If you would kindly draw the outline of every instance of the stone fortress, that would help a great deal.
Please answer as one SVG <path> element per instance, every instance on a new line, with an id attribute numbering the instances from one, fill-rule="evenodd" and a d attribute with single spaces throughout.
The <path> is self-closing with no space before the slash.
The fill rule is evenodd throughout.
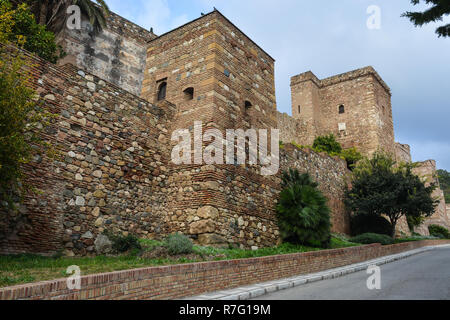
<path id="1" fill-rule="evenodd" d="M 172 131 L 183 128 L 193 131 L 194 121 L 202 121 L 204 129 L 280 129 L 282 142 L 311 145 L 316 136 L 333 133 L 345 147 L 355 147 L 367 156 L 381 148 L 391 152 L 404 161 L 411 161 L 409 146 L 395 143 L 390 90 L 374 69 L 369 67 L 320 80 L 311 71 L 292 77 L 292 117 L 278 112 L 275 98 L 274 59 L 219 12 L 215 10 L 159 37 L 115 14 L 110 14 L 108 28 L 96 36 L 89 33 L 89 24 L 84 20 L 82 30 L 66 30 L 59 38 L 68 55 L 56 66 L 35 57 L 32 72 L 38 94 L 51 110 L 60 115 L 58 121 L 47 130 L 45 139 L 57 146 L 63 156 L 56 161 L 38 158 L 28 166 L 28 178 L 42 193 L 28 196 L 18 212 L 2 214 L 0 220 L 0 253 L 18 253 L 25 252 L 49 254 L 60 251 L 69 256 L 95 254 L 94 240 L 105 230 L 126 235 L 159 239 L 173 232 L 181 232 L 190 236 L 198 243 L 209 245 L 237 244 L 245 248 L 271 246 L 280 241 L 275 212 L 275 206 L 280 187 L 280 172 L 294 167 L 311 174 L 329 200 L 334 232 L 349 233 L 349 215 L 342 202 L 349 172 L 344 160 L 286 144 L 280 155 L 280 171 L 276 176 L 262 176 L 253 166 L 237 165 L 174 165 L 171 160 L 171 150 L 176 143 L 171 140 Z M 427 224 L 450 225 L 441 189 L 435 192 L 442 200 L 437 212 L 417 231 L 427 235 Z M 417 169 L 431 183 L 436 180 L 436 162 L 427 160 Z M 404 220 L 398 232 L 410 233 Z"/>

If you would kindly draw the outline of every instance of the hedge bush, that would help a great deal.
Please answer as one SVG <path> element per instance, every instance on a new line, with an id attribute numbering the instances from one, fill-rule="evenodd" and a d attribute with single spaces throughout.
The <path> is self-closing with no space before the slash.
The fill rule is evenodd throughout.
<path id="1" fill-rule="evenodd" d="M 444 227 L 437 225 L 430 225 L 428 228 L 431 236 L 434 236 L 443 239 L 450 239 L 450 235 L 449 230 L 448 230 Z"/>
<path id="2" fill-rule="evenodd" d="M 351 242 L 363 244 L 370 244 L 379 243 L 383 245 L 389 245 L 394 243 L 394 239 L 393 239 L 389 236 L 381 234 L 370 233 L 366 233 L 357 236 L 350 239 Z"/>

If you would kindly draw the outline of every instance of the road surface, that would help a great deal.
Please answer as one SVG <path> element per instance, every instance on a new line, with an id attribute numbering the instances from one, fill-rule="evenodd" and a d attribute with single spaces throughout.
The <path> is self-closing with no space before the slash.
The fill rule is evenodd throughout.
<path id="1" fill-rule="evenodd" d="M 335 279 L 316 282 L 262 296 L 254 300 L 450 300 L 450 247 L 444 247 L 418 254 L 411 257 L 381 266 L 381 290 L 368 290 L 367 281 L 371 275 L 363 271 Z"/>

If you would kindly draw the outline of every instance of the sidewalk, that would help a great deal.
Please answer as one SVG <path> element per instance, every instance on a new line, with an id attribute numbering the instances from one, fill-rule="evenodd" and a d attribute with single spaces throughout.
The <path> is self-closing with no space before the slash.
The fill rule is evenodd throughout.
<path id="1" fill-rule="evenodd" d="M 299 286 L 318 281 L 326 280 L 341 277 L 353 273 L 365 270 L 370 266 L 378 266 L 393 262 L 398 260 L 405 259 L 414 255 L 433 250 L 440 247 L 450 247 L 450 245 L 443 245 L 439 246 L 433 246 L 425 247 L 402 253 L 383 257 L 356 264 L 333 269 L 317 273 L 304 275 L 296 277 L 274 281 L 228 290 L 209 293 L 198 296 L 182 299 L 185 300 L 246 300 L 260 297 L 267 294 L 282 290 Z"/>

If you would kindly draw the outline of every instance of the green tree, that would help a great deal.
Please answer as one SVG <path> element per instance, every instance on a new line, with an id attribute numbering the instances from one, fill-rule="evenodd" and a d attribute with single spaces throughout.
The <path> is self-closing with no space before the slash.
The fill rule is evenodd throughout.
<path id="1" fill-rule="evenodd" d="M 0 32 L 5 40 L 15 45 L 23 48 L 31 52 L 36 54 L 42 58 L 53 63 L 56 63 L 58 59 L 62 57 L 64 53 L 61 46 L 57 45 L 54 34 L 51 32 L 46 30 L 46 27 L 40 25 L 35 22 L 34 17 L 29 8 L 26 4 L 22 4 L 13 9 L 12 4 L 7 0 L 0 0 L 0 18 L 3 21 L 0 26 Z"/>
<path id="2" fill-rule="evenodd" d="M 361 214 L 382 216 L 386 216 L 391 224 L 391 236 L 395 237 L 396 226 L 399 220 L 402 216 L 411 217 L 417 219 L 420 217 L 427 217 L 432 215 L 438 203 L 437 199 L 433 199 L 432 194 L 437 186 L 431 185 L 428 188 L 412 171 L 414 165 L 410 164 L 403 164 L 397 165 L 390 155 L 379 152 L 376 152 L 371 159 L 364 159 L 358 164 L 353 173 L 352 188 L 346 192 L 346 205 L 354 214 Z"/>
<path id="3" fill-rule="evenodd" d="M 98 34 L 101 30 L 107 26 L 107 17 L 109 14 L 109 8 L 104 0 L 98 0 L 94 1 L 88 0 L 15 0 L 16 3 L 22 3 L 24 2 L 30 5 L 35 16 L 37 23 L 47 26 L 49 30 L 57 34 L 63 30 L 67 16 L 67 8 L 71 5 L 77 5 L 81 8 L 81 13 L 85 15 L 90 21 L 90 23 L 93 27 L 95 33 Z"/>
<path id="4" fill-rule="evenodd" d="M 450 14 L 450 0 L 425 0 L 424 2 L 427 4 L 432 4 L 432 7 L 428 9 L 423 12 L 407 12 L 402 15 L 402 17 L 407 17 L 416 27 L 433 22 L 442 21 L 443 17 Z M 439 37 L 450 37 L 450 23 L 437 28 L 436 32 Z M 420 2 L 420 0 L 412 0 L 412 5 L 418 5 Z"/>
<path id="5" fill-rule="evenodd" d="M 330 232 L 331 227 L 330 218 L 330 210 L 327 204 L 327 200 L 318 188 L 318 184 L 312 181 L 308 174 L 301 174 L 296 170 L 290 170 L 283 173 L 282 180 L 282 185 L 283 189 L 280 195 L 280 199 L 277 208 L 277 217 L 281 235 L 283 240 L 290 243 L 328 247 L 330 242 Z"/>

